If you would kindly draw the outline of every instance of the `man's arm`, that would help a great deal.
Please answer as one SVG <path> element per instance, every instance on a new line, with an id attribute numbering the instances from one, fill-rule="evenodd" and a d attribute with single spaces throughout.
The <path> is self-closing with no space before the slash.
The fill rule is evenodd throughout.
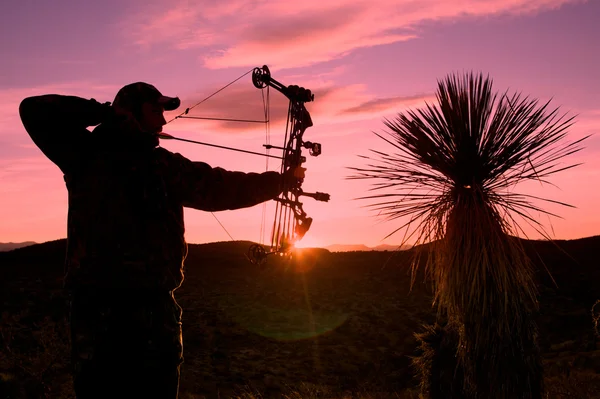
<path id="1" fill-rule="evenodd" d="M 171 172 L 174 177 L 183 202 L 183 206 L 206 211 L 216 211 L 231 210 L 250 207 L 275 198 L 281 193 L 282 177 L 280 173 L 272 171 L 260 173 L 246 173 L 226 170 L 216 167 L 214 168 L 203 162 L 193 162 L 179 154 L 168 153 Z"/>
<path id="2" fill-rule="evenodd" d="M 107 104 L 101 104 L 93 99 L 89 100 L 79 97 L 51 94 L 26 98 L 20 103 L 19 111 L 22 122 L 26 130 L 34 142 L 49 159 L 53 162 L 65 173 L 73 168 L 79 160 L 86 156 L 86 149 L 90 136 L 87 127 L 97 125 L 107 119 L 111 113 L 111 107 Z"/>

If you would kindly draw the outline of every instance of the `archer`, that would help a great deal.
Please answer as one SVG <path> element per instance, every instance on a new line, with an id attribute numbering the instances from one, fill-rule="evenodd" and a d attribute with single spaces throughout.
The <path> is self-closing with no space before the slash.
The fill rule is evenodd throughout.
<path id="1" fill-rule="evenodd" d="M 67 246 L 64 286 L 69 296 L 74 388 L 78 399 L 101 398 L 178 398 L 180 365 L 183 361 L 181 319 L 182 311 L 172 294 L 183 282 L 183 265 L 187 252 L 184 230 L 183 206 L 210 212 L 250 207 L 277 197 L 290 179 L 294 180 L 292 168 L 282 172 L 248 173 L 229 171 L 200 162 L 191 161 L 181 155 L 159 147 L 159 134 L 166 123 L 163 112 L 178 109 L 180 98 L 163 96 L 154 86 L 140 82 L 122 87 L 111 104 L 72 96 L 49 94 L 23 99 L 19 109 L 22 122 L 35 144 L 63 172 L 69 198 Z M 91 132 L 86 128 L 96 126 Z"/>

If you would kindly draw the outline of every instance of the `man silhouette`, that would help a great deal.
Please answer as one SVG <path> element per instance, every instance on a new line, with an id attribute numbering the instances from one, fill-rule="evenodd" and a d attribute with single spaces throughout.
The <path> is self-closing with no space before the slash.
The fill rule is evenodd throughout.
<path id="1" fill-rule="evenodd" d="M 291 171 L 282 175 L 276 172 L 252 173 L 232 172 L 188 159 L 158 146 L 158 134 L 166 123 L 162 112 L 178 109 L 180 102 L 179 98 L 163 96 L 153 85 L 140 82 L 122 87 L 111 104 L 73 96 L 50 94 L 23 99 L 19 109 L 22 122 L 35 144 L 63 172 L 68 192 L 68 240 L 65 267 L 65 287 L 70 298 L 70 315 L 74 388 L 78 399 L 103 398 L 177 398 L 180 366 L 182 360 L 181 309 L 172 294 L 183 282 L 183 262 L 187 254 L 184 232 L 183 206 L 208 211 L 230 210 L 253 206 L 280 195 L 283 179 L 294 178 Z M 86 128 L 96 126 L 91 132 Z"/>

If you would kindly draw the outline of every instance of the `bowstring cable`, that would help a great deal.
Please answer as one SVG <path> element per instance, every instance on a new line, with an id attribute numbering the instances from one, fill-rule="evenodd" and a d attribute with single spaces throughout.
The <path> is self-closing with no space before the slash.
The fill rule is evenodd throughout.
<path id="1" fill-rule="evenodd" d="M 234 241 L 235 241 L 234 239 L 225 227 L 216 216 L 213 212 L 210 212 L 215 219 L 221 226 L 233 242 Z"/>
<path id="2" fill-rule="evenodd" d="M 262 100 L 263 98 L 264 115 L 266 123 L 265 126 L 265 141 L 267 146 L 265 152 L 267 156 L 265 163 L 265 171 L 269 171 L 269 156 L 270 150 L 268 146 L 270 145 L 270 88 L 268 85 L 266 88 L 266 97 L 265 94 L 265 89 L 261 90 Z M 263 202 L 262 210 L 262 214 L 259 237 L 260 243 L 262 245 L 264 245 L 265 239 L 266 211 L 267 203 Z"/>
<path id="3" fill-rule="evenodd" d="M 281 246 L 281 237 L 282 217 L 286 206 L 283 202 L 277 201 L 276 203 L 275 216 L 272 228 L 271 241 L 271 251 L 274 247 L 278 250 Z M 283 158 L 288 157 L 287 148 L 287 139 L 289 130 L 292 117 L 292 102 L 290 102 L 288 106 L 287 120 L 286 125 L 286 129 L 283 144 L 284 142 L 284 150 Z M 285 171 L 285 161 L 282 161 L 280 172 L 282 175 Z M 286 194 L 282 193 L 281 199 L 286 198 Z M 284 189 L 288 189 L 287 188 L 284 182 Z"/>

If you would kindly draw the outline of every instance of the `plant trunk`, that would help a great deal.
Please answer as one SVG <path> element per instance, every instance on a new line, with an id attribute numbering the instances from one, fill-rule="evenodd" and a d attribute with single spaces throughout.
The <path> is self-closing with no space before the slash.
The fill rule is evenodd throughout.
<path id="1" fill-rule="evenodd" d="M 413 358 L 413 366 L 417 370 L 417 375 L 420 380 L 420 388 L 422 396 L 432 399 L 464 398 L 464 371 L 461 365 L 457 363 L 458 339 L 458 330 L 452 325 L 440 320 L 431 326 L 426 326 L 423 332 L 416 334 L 416 338 L 419 343 L 419 356 Z"/>
<path id="2" fill-rule="evenodd" d="M 479 197 L 473 195 L 459 198 L 447 221 L 445 238 L 440 243 L 441 247 L 432 270 L 436 287 L 436 300 L 442 312 L 448 315 L 449 324 L 456 327 L 456 366 L 463 375 L 463 396 L 451 396 L 478 399 L 541 399 L 543 394 L 543 373 L 537 339 L 537 330 L 532 317 L 537 310 L 537 295 L 529 261 L 518 239 L 506 234 L 500 216 Z"/>

